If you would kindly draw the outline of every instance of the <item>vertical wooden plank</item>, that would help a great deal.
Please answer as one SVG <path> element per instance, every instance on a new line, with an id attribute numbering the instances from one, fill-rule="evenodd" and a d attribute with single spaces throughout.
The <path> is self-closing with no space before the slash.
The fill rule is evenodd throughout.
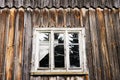
<path id="1" fill-rule="evenodd" d="M 71 7 L 72 5 L 72 1 L 70 0 L 68 0 L 68 7 Z"/>
<path id="2" fill-rule="evenodd" d="M 74 15 L 74 23 L 75 27 L 81 27 L 80 22 L 80 20 L 82 16 L 80 16 L 80 12 L 78 8 L 74 8 L 74 13 L 73 11 Z"/>
<path id="3" fill-rule="evenodd" d="M 84 12 L 85 9 L 83 8 L 79 10 L 79 18 L 80 16 L 79 21 L 79 27 L 84 27 L 83 18 L 83 16 L 85 13 L 84 14 L 85 10 Z"/>
<path id="4" fill-rule="evenodd" d="M 62 7 L 67 8 L 68 8 L 68 1 L 70 0 L 64 0 L 64 6 Z"/>
<path id="5" fill-rule="evenodd" d="M 49 7 L 49 1 L 51 0 L 44 0 L 43 3 L 43 7 Z"/>
<path id="6" fill-rule="evenodd" d="M 66 8 L 68 9 L 65 9 L 65 16 L 67 17 L 64 17 L 65 19 L 66 24 L 65 25 L 66 27 L 70 27 L 71 26 L 70 21 L 70 17 L 71 13 L 70 12 L 70 8 Z"/>
<path id="7" fill-rule="evenodd" d="M 56 80 L 56 76 L 49 76 L 49 80 Z"/>
<path id="8" fill-rule="evenodd" d="M 40 26 L 38 27 L 43 27 L 44 26 L 43 21 L 43 9 L 41 9 L 39 14 L 40 14 L 39 20 L 40 18 Z"/>
<path id="9" fill-rule="evenodd" d="M 118 45 L 119 39 L 119 38 L 118 34 L 119 36 L 118 31 L 119 29 L 120 31 L 119 26 L 119 21 L 118 16 L 119 18 L 118 11 L 120 10 L 113 8 L 112 11 L 112 15 L 111 13 L 113 27 L 114 40 L 113 44 L 114 56 L 114 63 L 116 75 L 115 74 L 116 79 L 119 79 L 120 77 L 118 74 L 120 74 L 119 70 L 120 72 L 120 70 L 119 66 L 120 68 L 119 63 L 119 55 L 118 55 L 120 51 L 120 47 L 118 50 L 119 43 Z"/>
<path id="10" fill-rule="evenodd" d="M 50 10 L 49 8 L 49 25 L 47 26 L 52 27 L 56 27 L 56 9 L 55 8 L 51 8 Z"/>
<path id="11" fill-rule="evenodd" d="M 13 73 L 14 77 L 13 75 L 14 78 L 12 79 L 16 79 L 16 76 L 17 64 L 18 66 L 17 62 L 18 64 L 17 59 L 18 47 L 17 49 L 18 43 L 18 26 L 19 20 L 18 22 L 19 18 L 18 10 L 16 11 L 15 24 L 15 30 L 14 34 L 15 32 L 14 39 L 15 37 L 14 41 L 14 45 L 15 43 L 14 48 L 14 67 L 13 65 L 14 69 L 14 72 L 13 70 L 14 74 Z M 17 73 L 18 73 L 18 72 L 17 71 Z"/>
<path id="12" fill-rule="evenodd" d="M 44 0 L 40 0 L 40 8 L 43 8 L 44 6 Z"/>
<path id="13" fill-rule="evenodd" d="M 34 80 L 36 79 L 32 76 L 30 76 L 30 80 Z"/>
<path id="14" fill-rule="evenodd" d="M 5 0 L 0 0 L 0 7 L 4 7 L 5 5 Z"/>
<path id="15" fill-rule="evenodd" d="M 9 30 L 8 34 L 9 32 L 7 45 L 6 56 L 6 67 L 5 65 L 6 73 L 5 71 L 6 76 L 6 80 L 13 80 L 13 66 L 14 62 L 13 64 L 14 60 L 14 32 L 15 28 L 14 24 L 15 26 L 15 21 L 16 11 L 14 8 L 10 9 L 10 13 L 9 26 Z"/>
<path id="16" fill-rule="evenodd" d="M 40 25 L 40 11 L 37 7 L 35 10 L 34 8 L 33 14 L 33 18 L 32 23 L 33 21 L 33 27 L 39 27 Z"/>
<path id="17" fill-rule="evenodd" d="M 65 80 L 65 77 L 63 76 L 56 76 L 56 80 Z"/>
<path id="18" fill-rule="evenodd" d="M 59 7 L 65 8 L 65 7 L 67 4 L 66 4 L 66 0 L 60 0 L 60 6 Z M 66 4 L 66 5 L 65 4 Z"/>
<path id="19" fill-rule="evenodd" d="M 56 4 L 56 0 L 52 0 L 52 5 L 54 8 Z"/>
<path id="20" fill-rule="evenodd" d="M 87 42 L 85 42 L 86 48 L 86 53 L 87 61 L 87 65 L 89 69 L 88 68 L 90 80 L 93 80 L 94 78 L 93 65 L 93 61 L 92 50 L 92 46 L 91 39 L 90 30 L 89 17 L 89 10 L 84 8 L 82 8 L 81 11 L 82 11 L 83 25 L 85 28 L 85 33 L 86 37 L 85 41 Z"/>
<path id="21" fill-rule="evenodd" d="M 86 8 L 90 7 L 90 0 L 83 0 L 84 4 L 83 6 L 87 7 Z M 81 0 L 77 0 L 79 1 Z M 80 2 L 79 3 L 80 5 Z"/>
<path id="22" fill-rule="evenodd" d="M 78 4 L 77 0 L 71 0 L 72 5 L 70 6 L 74 8 L 76 5 L 77 7 L 77 2 Z"/>
<path id="23" fill-rule="evenodd" d="M 120 51 L 120 35 L 118 35 L 118 52 L 119 64 L 119 70 L 120 68 L 120 53 L 119 55 Z M 120 25 L 119 27 L 120 23 L 120 8 L 119 8 L 117 13 L 118 15 L 117 20 L 118 18 L 119 24 L 117 28 L 118 32 L 117 30 L 118 34 L 120 34 Z"/>
<path id="24" fill-rule="evenodd" d="M 15 48 L 15 62 L 14 60 L 15 64 L 14 69 L 14 76 L 15 74 L 14 79 L 15 80 L 22 80 L 22 66 L 23 68 L 22 64 L 22 60 L 23 56 L 22 58 L 23 50 L 23 36 L 24 22 L 24 11 L 21 7 L 18 11 L 16 21 L 16 26 L 15 39 L 15 45 L 16 43 Z"/>
<path id="25" fill-rule="evenodd" d="M 6 16 L 7 18 L 6 10 L 4 9 L 0 9 L 0 25 L 1 23 L 0 28 L 0 44 L 1 42 L 0 49 L 0 80 L 2 80 L 2 77 L 4 77 L 4 73 L 3 72 L 4 68 L 4 64 L 5 60 L 4 62 L 5 58 L 5 40 L 6 34 L 5 36 L 6 26 Z"/>
<path id="26" fill-rule="evenodd" d="M 99 54 L 98 40 L 97 28 L 96 27 L 96 21 L 95 10 L 91 8 L 89 10 L 89 14 L 90 28 L 90 33 L 91 37 L 92 49 L 93 63 L 93 64 L 94 78 L 98 80 L 100 80 L 100 77 L 102 77 L 98 74 L 102 74 L 100 72 L 100 67 Z"/>
<path id="27" fill-rule="evenodd" d="M 85 79 L 83 80 L 91 80 L 89 78 L 89 74 L 87 74 L 86 76 L 85 74 Z"/>
<path id="28" fill-rule="evenodd" d="M 66 80 L 70 80 L 70 76 L 69 78 L 67 75 Z"/>
<path id="29" fill-rule="evenodd" d="M 0 79 L 2 79 L 2 67 L 4 55 L 3 51 L 5 51 L 3 49 L 4 45 L 2 43 L 0 46 Z M 1 28 L 0 31 L 0 37 L 1 35 L 0 40 L 0 44 L 1 42 L 4 43 L 4 40 L 3 42 L 4 38 L 4 32 L 1 31 L 4 31 L 4 26 L 2 25 L 4 25 L 2 21 L 1 22 L 2 16 L 2 10 L 0 10 L 0 24 L 2 24 L 0 27 Z M 2 37 L 2 35 L 3 35 L 3 36 Z"/>
<path id="30" fill-rule="evenodd" d="M 39 6 L 39 2 L 41 1 L 37 0 L 34 0 L 34 4 L 33 8 L 38 7 Z"/>
<path id="31" fill-rule="evenodd" d="M 57 8 L 57 18 L 56 23 L 57 21 L 56 26 L 57 27 L 64 27 L 64 12 L 63 8 L 59 8 L 58 10 Z"/>
<path id="32" fill-rule="evenodd" d="M 84 5 L 84 0 L 77 0 L 77 6 L 81 8 L 82 7 L 87 4 L 87 1 Z M 82 4 L 81 5 L 81 3 L 82 3 Z"/>
<path id="33" fill-rule="evenodd" d="M 23 6 L 23 0 L 13 0 L 13 5 L 18 8 L 22 6 Z"/>
<path id="34" fill-rule="evenodd" d="M 13 0 L 5 0 L 5 6 L 12 7 L 13 5 Z"/>
<path id="35" fill-rule="evenodd" d="M 74 18 L 75 19 L 74 13 L 74 9 L 70 9 L 70 26 L 72 27 L 76 27 L 74 22 L 75 22 Z"/>
<path id="36" fill-rule="evenodd" d="M 53 0 L 49 0 L 49 2 L 48 7 L 51 8 L 53 7 Z"/>
<path id="37" fill-rule="evenodd" d="M 23 3 L 24 7 L 28 7 L 31 6 L 32 8 L 31 1 L 32 0 L 23 0 Z"/>
<path id="38" fill-rule="evenodd" d="M 98 31 L 100 38 L 99 36 L 99 40 L 100 46 L 99 44 L 101 53 L 100 55 L 101 63 L 100 62 L 101 66 L 101 67 L 103 75 L 104 80 L 108 80 L 109 79 L 110 80 L 111 78 L 110 72 L 111 74 L 110 69 L 110 65 L 108 53 L 108 50 L 107 47 L 108 49 L 107 44 L 106 40 L 107 42 L 106 38 L 106 34 L 105 23 L 104 19 L 103 10 L 99 8 L 97 10 L 97 17 L 98 27 Z"/>
<path id="39" fill-rule="evenodd" d="M 84 76 L 75 76 L 75 79 L 73 80 L 86 80 L 88 79 L 84 79 Z"/>
<path id="40" fill-rule="evenodd" d="M 31 22 L 32 18 L 32 15 L 31 17 L 32 11 L 30 8 L 27 8 L 27 10 L 25 10 L 24 17 L 24 45 L 23 49 L 24 47 L 23 58 L 23 71 L 22 75 L 24 76 L 22 76 L 23 78 L 21 79 L 25 80 L 29 80 L 30 66 L 31 59 L 30 61 L 32 50 L 31 44 L 32 42 L 32 20 Z"/>
<path id="41" fill-rule="evenodd" d="M 9 15 L 10 11 L 10 9 L 9 11 L 6 7 L 3 11 L 3 13 L 5 16 L 5 25 L 4 23 L 5 27 L 5 36 L 4 49 L 4 56 L 3 67 L 2 80 L 5 80 L 6 76 L 6 66 L 5 68 L 6 64 L 6 54 L 7 48 L 8 42 L 7 44 L 8 40 L 9 29 L 9 25 L 10 13 Z"/>
<path id="42" fill-rule="evenodd" d="M 114 26 L 115 28 L 114 24 L 114 20 L 112 16 L 113 15 L 113 11 L 111 9 L 109 17 L 110 21 L 110 25 L 111 31 L 110 30 L 111 34 L 111 37 L 110 35 L 111 39 L 111 42 L 112 54 L 109 55 L 112 55 L 113 60 L 113 64 L 111 64 L 115 67 L 113 69 L 114 73 L 115 74 L 113 74 L 115 79 L 117 80 L 117 74 L 116 61 L 116 57 L 117 59 L 116 54 L 117 54 L 116 47 L 115 35 L 114 30 Z M 110 33 L 109 32 L 109 34 L 110 34 Z"/>
<path id="43" fill-rule="evenodd" d="M 85 26 L 85 30 L 86 34 L 85 32 L 86 36 L 86 51 L 87 61 L 89 69 L 89 76 L 91 80 L 95 79 L 94 78 L 94 73 L 93 62 L 92 49 L 91 37 L 90 33 L 91 33 L 90 29 L 90 25 L 89 21 L 90 23 L 89 18 L 89 10 L 82 9 L 83 22 L 84 28 Z"/>
<path id="44" fill-rule="evenodd" d="M 49 10 L 46 8 L 44 8 L 43 11 L 43 16 L 42 14 L 43 18 L 43 27 L 48 27 L 49 17 Z"/>
<path id="45" fill-rule="evenodd" d="M 60 1 L 62 0 L 55 0 L 55 7 L 58 8 L 60 7 Z"/>
<path id="46" fill-rule="evenodd" d="M 106 34 L 107 44 L 109 56 L 110 60 L 109 58 L 110 62 L 110 66 L 111 74 L 111 77 L 112 75 L 111 80 L 115 80 L 116 79 L 115 74 L 116 76 L 115 72 L 114 68 L 115 70 L 114 62 L 113 56 L 114 57 L 113 55 L 115 54 L 113 50 L 113 44 L 111 43 L 115 42 L 112 40 L 114 40 L 114 36 L 112 35 L 114 35 L 113 32 L 113 28 L 112 19 L 110 14 L 111 10 L 105 8 L 104 10 L 105 22 Z"/>

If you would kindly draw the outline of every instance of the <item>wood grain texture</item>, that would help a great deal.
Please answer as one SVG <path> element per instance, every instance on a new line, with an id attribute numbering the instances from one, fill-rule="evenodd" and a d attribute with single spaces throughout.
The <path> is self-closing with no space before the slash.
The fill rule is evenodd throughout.
<path id="1" fill-rule="evenodd" d="M 80 8 L 82 9 L 76 8 L 57 8 L 59 9 L 53 8 L 45 8 L 41 9 L 37 8 L 36 9 L 28 8 L 26 9 L 22 8 L 18 9 L 12 8 L 10 9 L 6 8 L 4 9 L 0 9 L 0 44 L 1 42 L 0 49 L 0 80 L 89 80 L 87 79 L 94 80 L 119 80 L 120 78 L 119 73 L 120 75 L 120 34 L 120 9 L 113 8 L 111 9 L 107 8 L 101 9 L 103 8 L 88 8 L 90 9 L 84 8 Z M 55 76 L 51 75 L 47 76 L 31 76 L 30 73 L 31 62 L 32 46 L 32 31 L 33 27 L 67 27 L 85 27 L 86 37 L 85 35 L 86 41 L 86 48 L 87 62 L 89 71 L 89 75 L 84 76 L 82 75 L 73 75 Z M 28 3 L 28 4 L 25 6 L 30 5 L 29 2 L 30 2 L 34 1 L 28 0 L 29 1 L 24 1 L 24 3 L 22 4 Z M 100 5 L 105 3 L 105 0 L 102 1 L 98 0 Z M 41 5 L 42 4 L 38 1 L 39 2 L 34 5 L 33 3 L 32 5 L 35 6 Z M 49 4 L 49 2 L 43 1 L 42 5 Z M 59 5 L 61 6 L 62 1 L 59 2 L 61 3 L 57 3 L 58 7 Z M 53 0 L 54 5 L 56 5 L 56 0 Z M 15 3 L 16 5 L 20 3 L 16 1 Z M 68 4 L 72 5 L 71 2 L 66 3 Z M 88 6 L 91 5 L 88 1 Z M 65 0 L 66 2 L 71 0 Z M 87 0 L 82 1 L 85 2 L 83 1 L 87 2 Z M 97 4 L 91 3 L 95 5 Z M 22 0 L 20 2 L 22 3 Z M 73 3 L 75 3 L 74 0 Z"/>
<path id="2" fill-rule="evenodd" d="M 14 62 L 14 42 L 15 36 L 14 38 L 15 33 L 14 35 L 15 28 L 14 24 L 15 26 L 15 23 L 16 11 L 14 8 L 10 10 L 9 21 L 9 25 L 8 38 L 7 44 L 6 57 L 6 64 L 5 68 L 6 72 L 5 70 L 6 78 L 6 80 L 13 80 L 13 76 L 11 75 L 13 75 L 14 67 L 13 68 Z"/>
<path id="3" fill-rule="evenodd" d="M 32 25 L 33 27 L 32 22 L 32 15 L 31 17 L 32 13 L 32 10 L 29 8 L 25 11 L 24 16 L 24 45 L 23 49 L 24 47 L 23 58 L 23 70 L 22 68 L 23 72 L 23 74 L 22 72 L 24 80 L 29 80 L 30 76 L 29 74 L 30 72 L 30 68 L 31 66 L 30 65 L 31 61 L 30 57 L 31 59 L 32 48 L 32 44 L 31 46 L 32 42 Z"/>
<path id="4" fill-rule="evenodd" d="M 22 78 L 22 69 L 23 65 L 22 67 L 22 62 L 23 56 L 22 58 L 23 54 L 23 37 L 24 23 L 24 10 L 21 8 L 20 8 L 17 13 L 17 17 L 16 20 L 17 18 L 16 23 L 15 37 L 15 44 L 14 42 L 15 46 L 15 54 L 14 58 L 15 56 L 14 61 L 15 59 L 14 63 L 15 61 L 14 66 L 15 64 L 14 68 L 15 73 L 14 71 L 14 73 L 15 77 L 14 75 L 14 80 L 21 80 Z"/>
<path id="5" fill-rule="evenodd" d="M 95 15 L 95 10 L 91 8 L 89 10 L 89 14 L 90 28 L 90 33 L 91 39 L 92 49 L 93 63 L 94 79 L 96 79 L 101 80 L 98 78 L 102 77 L 98 74 L 102 74 L 100 72 L 100 67 L 99 54 L 98 40 L 98 36 L 96 22 L 96 15 L 95 17 L 96 13 Z"/>
<path id="6" fill-rule="evenodd" d="M 1 11 L 3 10 L 0 10 L 0 25 L 1 23 L 0 28 L 0 37 L 1 35 L 0 40 L 0 44 L 1 42 L 0 49 L 0 80 L 2 80 L 2 76 L 4 75 L 3 71 L 4 69 L 4 65 L 3 67 L 5 60 L 5 43 L 4 45 L 5 41 L 6 33 L 5 35 L 6 29 L 5 23 L 6 21 L 6 17 L 7 15 L 5 10 Z"/>
<path id="7" fill-rule="evenodd" d="M 114 7 L 119 8 L 120 6 L 120 1 L 118 0 L 0 0 L 0 7 L 5 7 L 7 6 L 11 8 L 13 7 L 17 7 L 17 8 L 21 7 L 28 8 L 28 7 L 37 8 L 37 7 L 42 8 L 48 7 L 49 8 L 55 7 L 58 8 L 62 7 L 63 8 L 72 7 L 70 8 L 80 7 L 78 8 L 84 7 L 88 7 L 86 8 L 93 7 L 95 8 L 100 7 L 104 8 L 107 7 L 111 8 Z"/>

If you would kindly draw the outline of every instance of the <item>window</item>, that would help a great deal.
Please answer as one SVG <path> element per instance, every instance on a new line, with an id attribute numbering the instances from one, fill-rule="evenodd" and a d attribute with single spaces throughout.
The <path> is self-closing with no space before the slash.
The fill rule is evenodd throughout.
<path id="1" fill-rule="evenodd" d="M 46 73 L 59 72 L 61 74 L 60 72 L 85 72 L 86 67 L 86 63 L 85 46 L 85 29 L 83 28 L 34 28 L 33 33 L 33 43 L 32 60 L 32 67 L 31 72 L 34 73 L 42 73 L 42 74 Z"/>

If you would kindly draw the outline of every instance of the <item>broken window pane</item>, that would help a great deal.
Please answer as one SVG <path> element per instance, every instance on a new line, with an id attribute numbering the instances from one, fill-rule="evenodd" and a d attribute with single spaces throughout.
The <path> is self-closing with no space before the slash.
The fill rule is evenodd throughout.
<path id="1" fill-rule="evenodd" d="M 50 46 L 48 45 L 50 45 L 49 40 L 49 35 L 51 34 L 47 33 L 40 33 L 39 36 L 39 42 L 40 40 L 39 47 L 39 67 L 49 67 L 49 53 L 50 49 L 49 51 Z"/>
<path id="2" fill-rule="evenodd" d="M 55 44 L 64 43 L 64 34 L 62 33 L 54 33 L 54 42 Z"/>
<path id="3" fill-rule="evenodd" d="M 64 67 L 64 34 L 62 33 L 54 33 L 54 62 L 55 60 L 54 64 L 55 62 L 55 67 L 62 68 L 60 67 Z"/>
<path id="4" fill-rule="evenodd" d="M 68 36 L 69 44 L 76 43 L 78 43 L 78 33 L 69 33 Z"/>
<path id="5" fill-rule="evenodd" d="M 50 33 L 40 33 L 39 35 L 39 39 L 40 43 L 48 43 L 49 41 L 49 37 Z"/>
<path id="6" fill-rule="evenodd" d="M 70 59 L 70 67 L 74 67 L 72 68 L 76 67 L 80 67 L 80 64 L 79 55 L 80 57 L 79 52 L 79 45 L 69 45 L 69 49 Z"/>
<path id="7" fill-rule="evenodd" d="M 79 52 L 79 44 L 78 40 L 79 42 L 78 37 L 78 33 L 68 33 L 69 47 L 70 61 L 70 67 L 80 67 L 80 62 L 79 55 L 80 57 Z"/>

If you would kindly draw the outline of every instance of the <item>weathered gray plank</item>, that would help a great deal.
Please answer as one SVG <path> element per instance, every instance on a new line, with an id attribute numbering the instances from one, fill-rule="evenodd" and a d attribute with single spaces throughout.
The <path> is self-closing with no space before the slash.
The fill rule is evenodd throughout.
<path id="1" fill-rule="evenodd" d="M 110 66 L 108 52 L 106 38 L 106 33 L 105 26 L 104 17 L 103 10 L 99 8 L 97 8 L 97 16 L 98 30 L 99 36 L 98 34 L 99 38 L 99 42 L 100 50 L 101 55 L 100 53 L 100 59 L 102 60 L 100 64 L 101 66 L 101 73 L 104 73 L 100 75 L 102 75 L 102 76 L 101 80 L 103 78 L 105 80 L 109 79 L 110 80 L 111 78 L 110 72 L 111 74 L 110 70 Z"/>
<path id="2" fill-rule="evenodd" d="M 86 48 L 87 62 L 89 70 L 89 76 L 91 80 L 95 79 L 94 78 L 93 66 L 93 62 L 92 49 L 91 38 L 90 34 L 90 30 L 89 17 L 89 13 L 88 9 L 83 8 L 82 11 L 83 24 L 85 28 L 86 40 Z"/>
<path id="3" fill-rule="evenodd" d="M 107 7 L 111 8 L 114 7 L 119 8 L 120 4 L 120 1 L 118 0 L 0 0 L 0 7 L 3 7 L 8 6 L 10 8 L 14 6 L 17 7 L 22 7 L 29 8 L 27 7 L 38 8 L 36 7 L 42 8 L 46 7 L 50 8 L 54 7 L 58 8 L 63 7 L 64 8 L 68 7 L 68 6 L 73 8 L 77 7 L 82 8 L 80 7 L 85 7 L 89 8 L 90 6 L 95 8 L 99 7 L 103 7 L 103 8 Z"/>
<path id="4" fill-rule="evenodd" d="M 72 9 L 70 9 L 70 27 L 75 27 L 74 21 L 75 23 L 74 16 L 75 18 L 74 14 L 74 10 Z"/>
<path id="5" fill-rule="evenodd" d="M 110 10 L 109 9 L 105 9 L 104 12 L 105 20 L 106 34 L 107 38 L 106 36 L 107 42 L 107 44 L 109 56 L 110 60 L 109 58 L 110 62 L 110 66 L 111 72 L 112 80 L 115 80 L 115 72 L 114 68 L 115 68 L 114 64 L 113 55 L 114 53 L 112 48 L 113 36 L 113 31 L 112 27 L 113 27 L 112 23 L 112 19 L 110 15 Z"/>
<path id="6" fill-rule="evenodd" d="M 18 8 L 22 6 L 23 4 L 23 0 L 14 0 L 13 5 L 14 6 Z"/>
<path id="7" fill-rule="evenodd" d="M 40 20 L 41 16 L 40 18 L 41 14 L 40 16 L 40 11 L 37 7 L 33 12 L 33 17 L 32 24 L 33 22 L 33 27 L 39 27 L 40 25 Z"/>
<path id="8" fill-rule="evenodd" d="M 60 7 L 60 1 L 62 0 L 55 0 L 55 7 L 58 8 Z"/>
<path id="9" fill-rule="evenodd" d="M 51 8 L 50 10 L 49 8 L 49 27 L 56 27 L 56 9 L 55 8 Z"/>
<path id="10" fill-rule="evenodd" d="M 93 63 L 93 67 L 94 75 L 95 79 L 100 80 L 101 75 L 100 77 L 99 75 L 100 73 L 99 69 L 100 71 L 100 65 L 99 56 L 99 52 L 98 39 L 98 35 L 97 31 L 96 22 L 95 10 L 91 8 L 89 10 L 89 14 L 90 28 L 90 33 L 91 37 L 92 49 Z"/>
<path id="11" fill-rule="evenodd" d="M 76 1 L 78 0 L 71 0 L 71 6 L 74 7 L 76 6 L 78 2 Z"/>
<path id="12" fill-rule="evenodd" d="M 46 8 L 45 7 L 42 11 L 43 15 L 42 14 L 43 18 L 43 27 L 48 27 L 49 17 L 49 10 Z"/>
<path id="13" fill-rule="evenodd" d="M 118 52 L 119 64 L 119 70 L 120 68 L 120 53 L 119 55 L 120 51 L 120 35 L 118 35 Z M 120 25 L 119 27 L 120 23 L 120 8 L 118 12 L 117 11 L 118 16 L 117 19 L 119 20 L 119 24 L 117 28 L 118 32 L 117 30 L 118 34 L 120 34 Z"/>
<path id="14" fill-rule="evenodd" d="M 30 74 L 29 76 L 30 69 L 30 65 L 31 59 L 30 61 L 32 50 L 31 52 L 32 48 L 31 44 L 32 42 L 32 18 L 31 13 L 32 15 L 32 11 L 29 7 L 26 11 L 25 9 L 24 18 L 24 45 L 23 49 L 24 47 L 23 58 L 23 79 L 25 80 L 29 80 L 29 79 Z"/>
<path id="15" fill-rule="evenodd" d="M 63 4 L 64 3 L 63 7 L 66 8 L 68 7 L 68 4 L 69 0 L 62 0 L 64 1 Z M 61 5 L 62 6 L 62 2 Z"/>
<path id="16" fill-rule="evenodd" d="M 81 27 L 82 21 L 82 14 L 78 8 L 75 8 L 73 14 L 74 12 L 74 21 L 75 27 Z"/>
<path id="17" fill-rule="evenodd" d="M 48 6 L 49 8 L 49 4 L 50 0 L 43 0 L 43 6 L 46 7 Z"/>
<path id="18" fill-rule="evenodd" d="M 13 5 L 13 0 L 5 0 L 5 6 L 12 7 Z"/>
<path id="19" fill-rule="evenodd" d="M 66 27 L 70 27 L 71 26 L 70 21 L 70 8 L 66 8 L 68 9 L 65 9 L 65 18 L 64 16 L 65 20 L 65 23 Z"/>
<path id="20" fill-rule="evenodd" d="M 114 49 L 114 62 L 116 75 L 116 77 L 115 75 L 116 79 L 119 79 L 120 77 L 118 74 L 120 74 L 119 61 L 118 63 L 119 59 L 119 55 L 118 54 L 120 50 L 118 49 L 119 43 L 118 45 L 119 39 L 119 38 L 118 34 L 119 36 L 118 31 L 119 27 L 118 29 L 119 25 L 119 21 L 118 16 L 119 18 L 118 11 L 120 10 L 116 10 L 114 7 L 112 10 L 112 16 L 111 14 L 112 18 L 113 29 L 114 37 L 113 47 Z"/>
<path id="21" fill-rule="evenodd" d="M 23 35 L 24 21 L 24 10 L 21 8 L 20 8 L 17 13 L 16 21 L 15 26 L 16 30 L 15 28 L 15 44 L 14 42 L 15 46 L 15 54 L 14 58 L 15 56 L 14 61 L 15 59 L 14 63 L 15 61 L 14 66 L 15 64 L 14 69 L 14 80 L 22 80 L 22 66 L 23 68 L 22 64 L 22 60 L 23 56 L 22 58 L 23 50 Z"/>
<path id="22" fill-rule="evenodd" d="M 0 0 L 0 7 L 4 7 L 5 5 L 5 0 Z"/>
<path id="23" fill-rule="evenodd" d="M 59 8 L 61 9 L 57 9 L 56 15 L 57 13 L 56 20 L 56 27 L 63 27 L 64 25 L 64 12 L 63 8 Z"/>

